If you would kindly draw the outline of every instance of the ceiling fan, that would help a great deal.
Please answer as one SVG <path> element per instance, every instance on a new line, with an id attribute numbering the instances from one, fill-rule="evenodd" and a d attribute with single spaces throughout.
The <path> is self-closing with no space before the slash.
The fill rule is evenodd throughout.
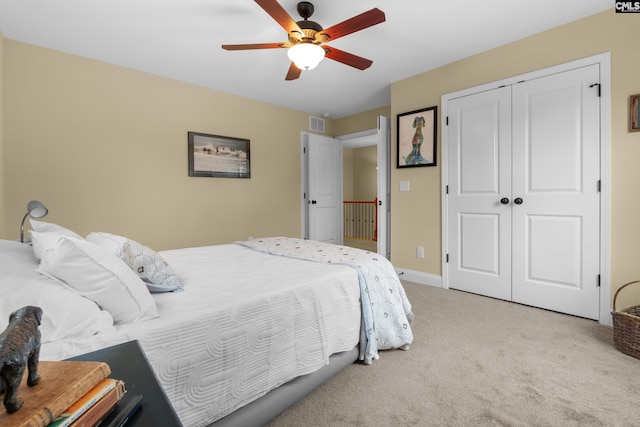
<path id="1" fill-rule="evenodd" d="M 292 61 L 285 80 L 294 80 L 299 78 L 302 71 L 313 69 L 325 57 L 361 70 L 367 69 L 373 62 L 367 59 L 323 44 L 380 23 L 385 22 L 385 13 L 375 8 L 346 20 L 327 29 L 323 29 L 318 23 L 308 20 L 314 12 L 314 7 L 312 3 L 304 1 L 298 3 L 297 11 L 304 20 L 296 22 L 276 0 L 255 0 L 265 11 L 288 32 L 288 42 L 284 42 L 249 44 L 225 44 L 221 47 L 226 50 L 243 50 L 281 48 L 288 48 L 288 56 Z"/>

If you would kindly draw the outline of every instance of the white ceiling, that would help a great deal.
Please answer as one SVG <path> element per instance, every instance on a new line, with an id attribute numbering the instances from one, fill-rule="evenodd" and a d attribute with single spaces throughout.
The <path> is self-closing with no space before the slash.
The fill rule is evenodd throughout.
<path id="1" fill-rule="evenodd" d="M 289 64 L 285 49 L 226 51 L 219 46 L 227 44 L 279 42 L 287 40 L 286 32 L 253 0 L 0 0 L 0 30 L 6 38 L 66 52 L 282 106 L 316 115 L 338 118 L 390 104 L 390 84 L 394 82 L 469 56 L 614 7 L 610 0 L 316 0 L 313 20 L 327 28 L 375 7 L 386 13 L 386 22 L 343 37 L 328 44 L 345 51 L 373 60 L 373 65 L 364 72 L 325 58 L 315 70 L 305 72 L 295 81 L 284 81 Z M 296 0 L 280 0 L 281 4 L 297 22 Z"/>

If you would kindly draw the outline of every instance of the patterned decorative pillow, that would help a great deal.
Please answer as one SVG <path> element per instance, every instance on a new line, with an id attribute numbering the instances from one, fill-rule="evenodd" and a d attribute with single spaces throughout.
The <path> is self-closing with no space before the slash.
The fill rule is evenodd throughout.
<path id="1" fill-rule="evenodd" d="M 123 260 L 145 283 L 150 292 L 158 293 L 165 292 L 182 291 L 183 289 L 172 269 L 164 259 L 155 251 L 133 240 L 122 236 L 101 232 L 92 232 L 85 238 L 89 241 L 109 250 Z"/>
<path id="2" fill-rule="evenodd" d="M 183 289 L 171 267 L 168 264 L 157 252 L 141 244 L 128 238 L 122 246 L 122 252 L 121 256 L 125 263 L 145 281 L 150 292 L 161 292 L 182 291 Z"/>

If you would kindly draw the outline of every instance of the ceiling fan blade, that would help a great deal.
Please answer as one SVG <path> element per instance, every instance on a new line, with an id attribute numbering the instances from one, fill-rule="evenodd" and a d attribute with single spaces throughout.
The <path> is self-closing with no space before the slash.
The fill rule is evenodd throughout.
<path id="1" fill-rule="evenodd" d="M 368 11 L 321 31 L 320 34 L 324 34 L 328 35 L 331 41 L 355 32 L 383 22 L 385 21 L 385 14 L 380 9 L 375 8 Z"/>
<path id="2" fill-rule="evenodd" d="M 277 1 L 278 0 L 254 0 L 260 6 L 280 25 L 289 33 L 296 31 L 302 33 L 301 29 L 298 25 L 293 19 Z"/>
<path id="3" fill-rule="evenodd" d="M 285 79 L 286 80 L 294 80 L 299 78 L 301 74 L 301 70 L 297 67 L 295 65 L 292 61 Z"/>
<path id="4" fill-rule="evenodd" d="M 327 58 L 334 60 L 355 68 L 362 70 L 369 68 L 372 65 L 373 61 L 335 48 L 324 45 L 323 48 L 325 48 Z"/>
<path id="5" fill-rule="evenodd" d="M 280 48 L 287 47 L 287 44 L 280 42 L 276 43 L 269 43 L 247 44 L 225 44 L 220 47 L 226 50 L 244 50 L 259 49 L 263 49 Z"/>

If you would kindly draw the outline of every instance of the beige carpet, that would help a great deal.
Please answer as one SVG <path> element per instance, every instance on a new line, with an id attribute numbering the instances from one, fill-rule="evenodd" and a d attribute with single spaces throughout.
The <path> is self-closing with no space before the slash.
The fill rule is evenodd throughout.
<path id="1" fill-rule="evenodd" d="M 409 351 L 385 351 L 371 367 L 357 363 L 348 367 L 270 423 L 270 427 L 297 426 L 640 426 L 640 361 L 616 351 L 612 342 L 613 329 L 592 321 L 457 291 L 403 282 L 416 316 L 413 326 L 414 342 Z"/>

